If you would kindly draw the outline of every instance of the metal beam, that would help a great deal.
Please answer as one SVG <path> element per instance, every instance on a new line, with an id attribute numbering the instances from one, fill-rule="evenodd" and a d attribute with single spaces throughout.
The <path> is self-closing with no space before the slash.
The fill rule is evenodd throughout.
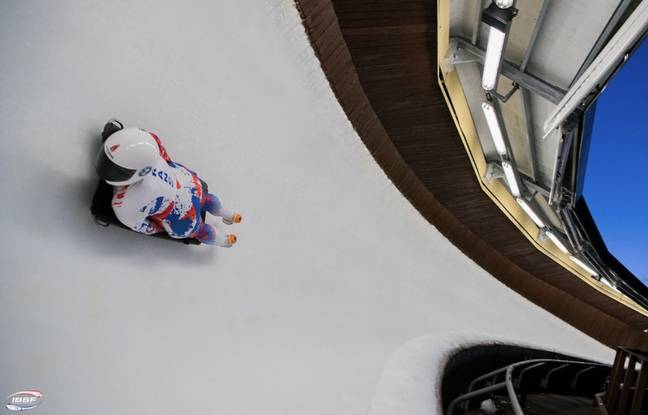
<path id="1" fill-rule="evenodd" d="M 533 128 L 533 121 L 528 91 L 524 89 L 521 91 L 522 97 L 522 103 L 525 120 L 528 144 L 528 153 L 531 166 L 531 174 L 533 181 L 537 181 L 539 176 L 538 167 L 537 154 L 535 144 L 535 134 Z M 549 8 L 550 0 L 544 0 L 538 16 L 535 25 L 520 66 L 520 71 L 525 72 L 528 63 L 530 59 L 531 55 Z"/>
<path id="2" fill-rule="evenodd" d="M 579 108 L 592 92 L 597 90 L 606 79 L 617 67 L 626 54 L 648 29 L 648 1 L 640 3 L 589 66 L 572 86 L 544 123 L 544 130 L 545 136 L 549 134 L 563 123 L 575 110 Z"/>
<path id="3" fill-rule="evenodd" d="M 479 34 L 481 21 L 481 17 L 483 8 L 483 0 L 476 0 L 475 3 L 475 20 L 473 24 L 473 29 L 471 41 L 472 45 L 477 45 Z"/>
<path id="4" fill-rule="evenodd" d="M 583 248 L 582 242 L 582 237 L 574 220 L 571 215 L 574 214 L 572 210 L 567 208 L 563 208 L 557 212 L 565 230 L 570 243 L 577 251 L 581 251 Z"/>
<path id="5" fill-rule="evenodd" d="M 562 132 L 556 151 L 556 157 L 554 163 L 549 200 L 548 201 L 549 205 L 553 205 L 559 201 L 562 191 L 562 185 L 569 152 L 570 151 L 575 133 L 573 129 L 563 133 Z"/>
<path id="6" fill-rule="evenodd" d="M 515 387 L 518 388 L 521 386 L 523 379 L 524 375 L 529 371 L 534 369 L 538 367 L 544 366 L 547 362 L 542 362 L 526 367 L 521 370 L 515 383 Z"/>
<path id="7" fill-rule="evenodd" d="M 533 180 L 533 179 L 522 172 L 517 171 L 517 173 L 521 182 L 524 186 L 523 191 L 525 187 L 526 188 L 531 191 L 536 192 L 542 195 L 545 199 L 549 199 L 550 190 Z M 504 174 L 501 166 L 501 162 L 499 161 L 494 161 L 488 162 L 487 166 L 487 170 L 483 180 L 489 182 L 496 179 L 500 179 L 504 177 Z"/>
<path id="8" fill-rule="evenodd" d="M 512 373 L 515 366 L 509 366 L 505 376 L 506 387 L 509 397 L 510 404 L 512 410 L 515 415 L 525 415 L 518 400 L 516 392 L 512 382 Z"/>
<path id="9" fill-rule="evenodd" d="M 574 378 L 570 384 L 571 389 L 575 389 L 577 386 L 579 378 L 582 374 L 592 370 L 596 368 L 595 366 L 590 366 L 583 369 L 581 370 L 576 373 Z"/>
<path id="10" fill-rule="evenodd" d="M 546 188 L 530 177 L 526 176 L 525 174 L 520 172 L 520 175 L 524 184 L 528 189 L 536 192 L 540 194 L 547 199 L 550 194 L 550 190 Z"/>
<path id="11" fill-rule="evenodd" d="M 539 178 L 538 161 L 537 157 L 535 133 L 533 126 L 533 121 L 531 109 L 531 105 L 528 91 L 525 89 L 521 90 L 522 104 L 524 112 L 527 137 L 529 158 L 531 166 L 531 177 L 533 181 L 537 181 Z"/>
<path id="12" fill-rule="evenodd" d="M 545 376 L 541 381 L 541 388 L 545 388 L 546 389 L 548 387 L 551 376 L 553 374 L 569 366 L 569 364 L 565 363 L 549 370 Z"/>
<path id="13" fill-rule="evenodd" d="M 603 31 L 588 54 L 586 58 L 571 82 L 570 87 L 583 73 L 589 66 L 610 38 L 612 32 L 617 26 L 621 18 L 624 14 L 633 0 L 621 0 L 620 4 L 618 5 Z"/>
<path id="14" fill-rule="evenodd" d="M 546 99 L 550 102 L 556 104 L 560 102 L 564 96 L 566 91 L 535 76 L 520 70 L 518 66 L 507 61 L 503 61 L 501 69 L 501 73 L 508 78 L 519 85 L 521 88 L 526 89 Z M 470 41 L 460 37 L 452 37 L 451 40 L 456 40 L 459 48 L 463 49 L 476 57 L 483 63 L 485 55 L 485 51 L 477 46 L 471 44 Z"/>
<path id="15" fill-rule="evenodd" d="M 537 39 L 538 34 L 541 28 L 548 11 L 550 0 L 544 0 L 540 11 L 538 16 L 531 36 L 524 55 L 519 69 L 524 73 Z"/>

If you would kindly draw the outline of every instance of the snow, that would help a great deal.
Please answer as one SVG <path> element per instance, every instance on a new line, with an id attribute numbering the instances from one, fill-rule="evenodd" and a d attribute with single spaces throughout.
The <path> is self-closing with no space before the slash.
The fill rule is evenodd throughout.
<path id="1" fill-rule="evenodd" d="M 388 356 L 412 338 L 447 331 L 479 331 L 494 337 L 512 335 L 538 346 L 554 347 L 590 358 L 611 359 L 612 351 L 513 293 L 464 256 L 418 214 L 380 170 L 352 128 L 331 91 L 308 42 L 293 2 L 286 0 L 188 1 L 72 1 L 6 0 L 0 3 L 0 113 L 1 175 L 4 179 L 0 292 L 0 396 L 29 388 L 45 393 L 39 414 L 189 413 L 346 415 L 367 413 Z M 244 213 L 244 223 L 234 226 L 240 242 L 230 250 L 185 246 L 93 224 L 88 207 L 96 182 L 92 166 L 102 124 L 112 116 L 158 133 L 173 158 L 198 172 L 227 205 Z"/>

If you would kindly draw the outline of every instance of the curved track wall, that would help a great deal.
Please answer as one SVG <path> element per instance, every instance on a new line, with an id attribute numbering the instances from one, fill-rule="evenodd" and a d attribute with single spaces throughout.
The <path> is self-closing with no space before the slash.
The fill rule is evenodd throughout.
<path id="1" fill-rule="evenodd" d="M 0 2 L 0 82 L 0 176 L 6 179 L 3 194 L 0 291 L 0 397 L 32 387 L 45 393 L 37 414 L 176 414 L 180 413 L 318 415 L 367 413 L 386 362 L 399 347 L 414 338 L 457 330 L 497 337 L 511 334 L 534 345 L 611 361 L 613 351 L 508 289 L 463 254 L 423 218 L 385 176 L 351 126 L 325 78 L 293 2 L 282 0 L 197 1 L 151 0 L 36 1 L 8 0 Z M 240 241 L 231 249 L 188 246 L 93 224 L 89 207 L 97 181 L 93 167 L 101 126 L 111 116 L 158 133 L 173 158 L 198 172 L 225 204 L 244 213 L 245 220 L 232 228 L 212 216 L 207 219 L 221 231 L 235 229 Z"/>

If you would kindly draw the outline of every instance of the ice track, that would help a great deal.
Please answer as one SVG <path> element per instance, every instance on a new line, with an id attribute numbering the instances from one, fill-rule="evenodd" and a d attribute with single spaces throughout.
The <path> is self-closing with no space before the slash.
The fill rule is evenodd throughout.
<path id="1" fill-rule="evenodd" d="M 45 393 L 38 414 L 192 414 L 363 415 L 368 411 L 385 364 L 393 352 L 414 337 L 455 330 L 518 338 L 527 343 L 609 361 L 612 351 L 510 291 L 467 258 L 418 214 L 381 171 L 353 130 L 332 93 L 309 44 L 293 2 L 285 0 L 187 1 L 60 1 L 5 0 L 0 3 L 0 176 L 3 180 L 0 312 L 0 397 L 30 387 Z M 229 250 L 188 247 L 93 224 L 88 205 L 96 182 L 92 165 L 102 124 L 112 116 L 159 133 L 172 157 L 198 171 L 225 203 L 245 213 L 245 222 L 238 226 L 239 245 Z"/>

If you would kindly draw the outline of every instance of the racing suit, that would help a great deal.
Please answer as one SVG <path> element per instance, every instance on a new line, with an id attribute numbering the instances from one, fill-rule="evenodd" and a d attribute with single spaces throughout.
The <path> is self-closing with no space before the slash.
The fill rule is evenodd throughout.
<path id="1" fill-rule="evenodd" d="M 214 244 L 216 239 L 216 229 L 200 219 L 202 209 L 218 216 L 222 207 L 220 200 L 216 195 L 209 193 L 205 194 L 197 174 L 180 164 L 172 161 L 157 135 L 149 132 L 158 144 L 161 156 L 157 165 L 144 169 L 139 173 L 143 178 L 134 184 L 115 187 L 112 202 L 112 207 L 118 219 L 132 230 L 149 235 L 164 231 L 174 238 L 195 238 L 206 244 Z"/>

